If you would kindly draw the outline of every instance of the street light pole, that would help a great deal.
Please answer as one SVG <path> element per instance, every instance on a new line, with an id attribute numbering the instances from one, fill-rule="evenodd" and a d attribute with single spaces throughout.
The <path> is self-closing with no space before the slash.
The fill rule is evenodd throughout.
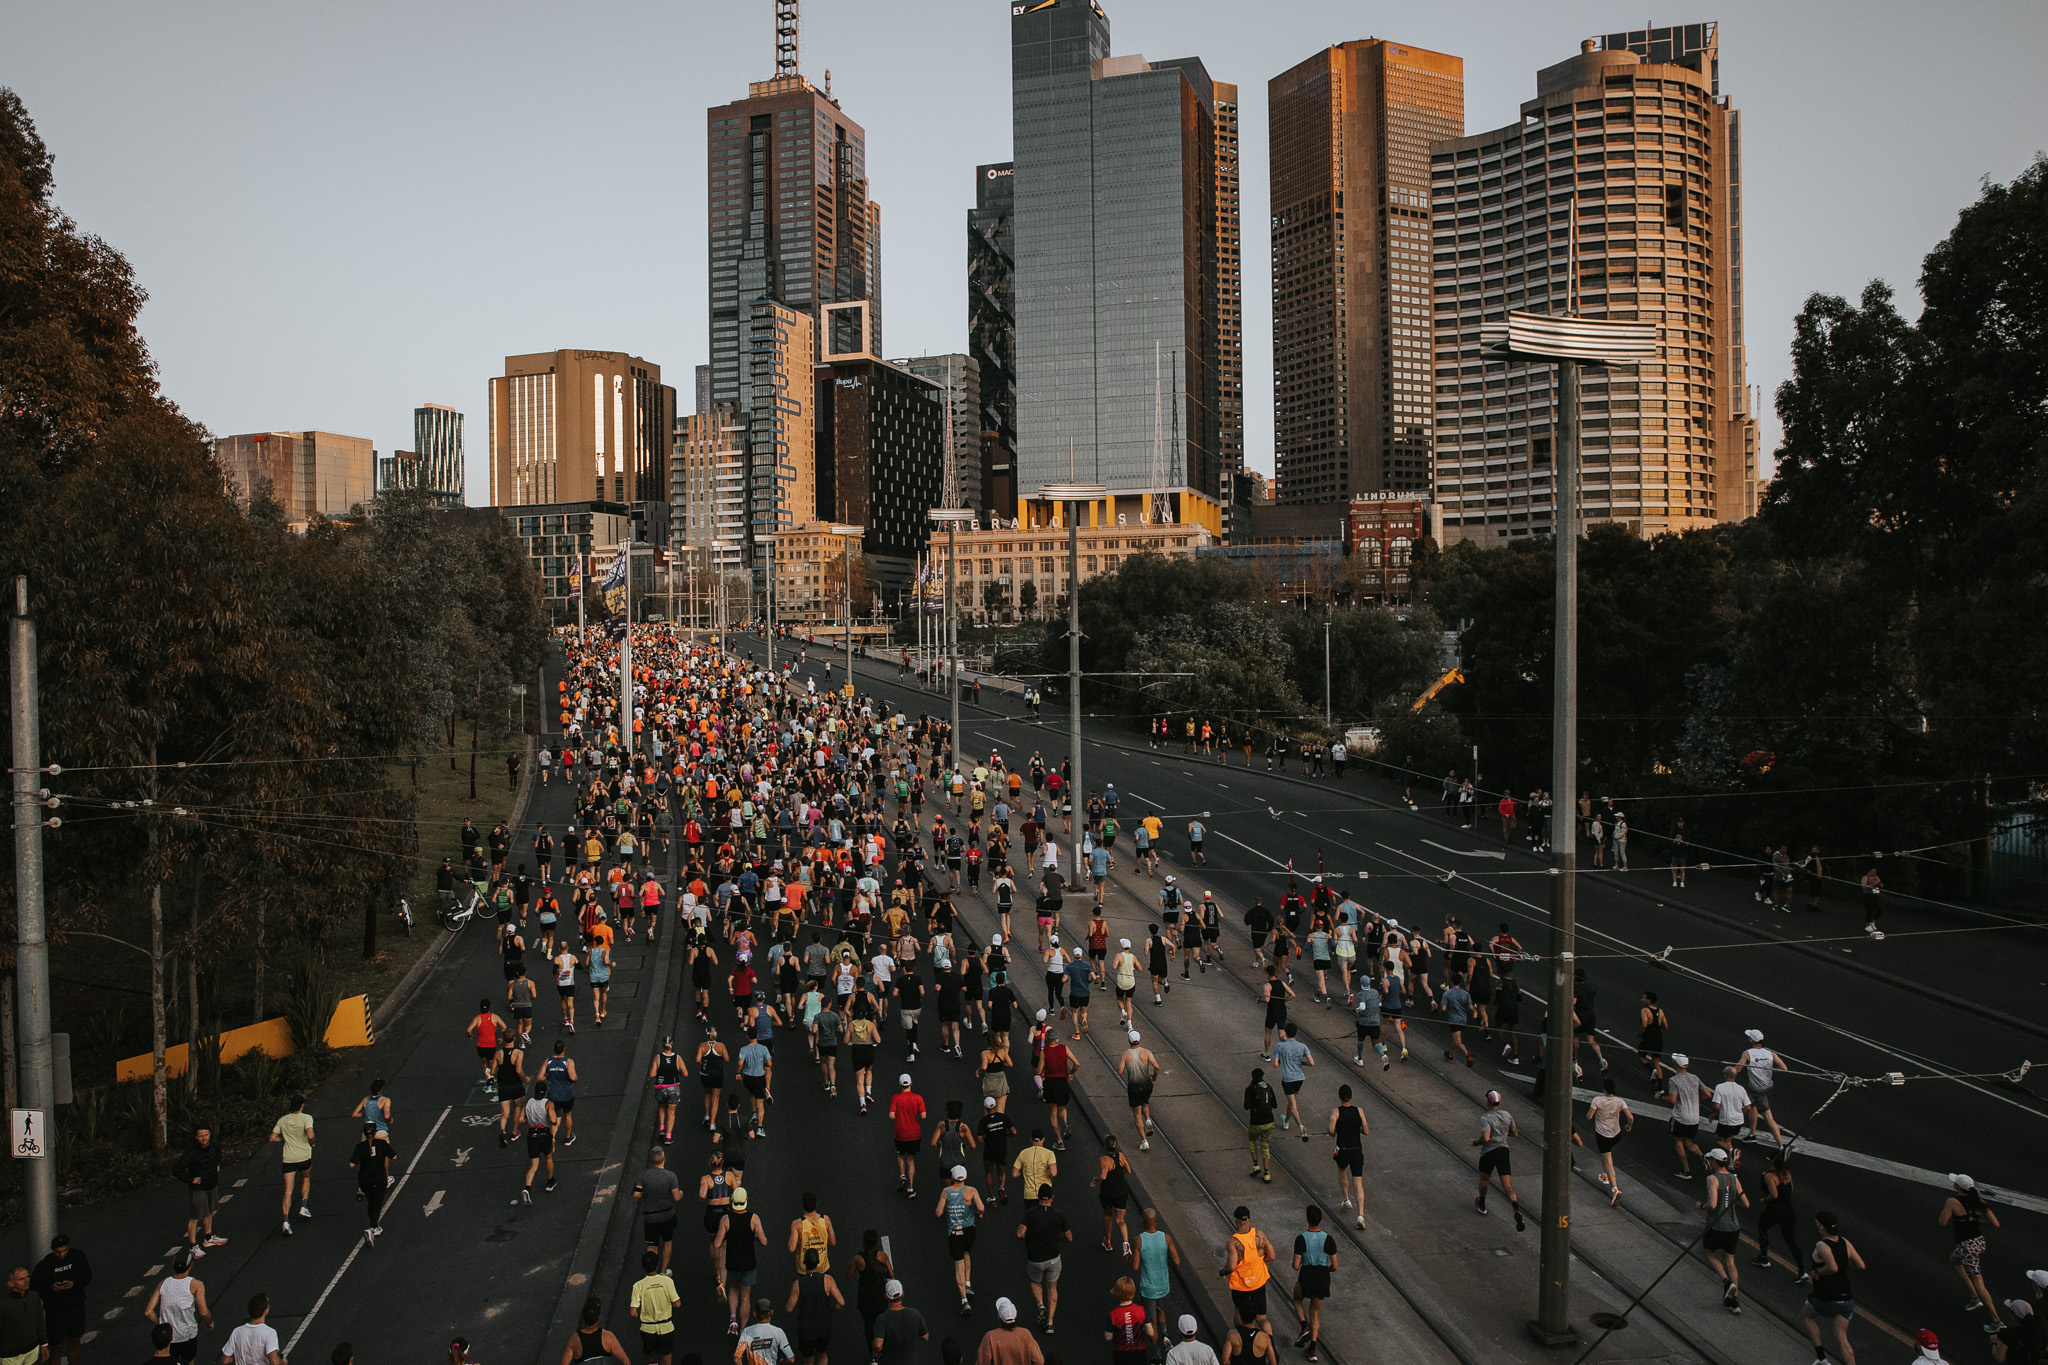
<path id="1" fill-rule="evenodd" d="M 1081 668 L 1080 647 L 1081 637 L 1078 602 L 1080 580 L 1078 540 L 1080 506 L 1107 495 L 1108 490 L 1101 485 L 1055 484 L 1040 489 L 1039 499 L 1063 504 L 1069 530 L 1069 608 L 1068 612 L 1070 745 L 1071 778 L 1066 796 L 1085 825 L 1085 791 L 1081 734 Z M 1076 836 L 1071 846 L 1072 886 L 1085 886 L 1080 837 Z"/>
<path id="2" fill-rule="evenodd" d="M 851 549 L 855 539 L 864 536 L 866 528 L 856 525 L 834 524 L 829 527 L 829 533 L 842 538 L 844 554 L 845 599 L 841 621 L 845 632 L 845 655 L 846 679 L 849 701 L 852 695 L 853 671 L 852 621 L 853 617 L 851 567 Z"/>
<path id="3" fill-rule="evenodd" d="M 1538 1315 L 1529 1325 L 1533 1337 L 1548 1346 L 1568 1345 L 1579 1339 L 1569 1317 L 1570 1222 L 1573 1042 L 1572 1019 L 1576 929 L 1577 653 L 1578 477 L 1580 433 L 1580 364 L 1634 364 L 1658 355 L 1657 324 L 1513 311 L 1493 331 L 1487 350 L 1496 357 L 1557 365 L 1557 439 L 1553 475 L 1555 588 L 1552 780 L 1552 877 L 1544 1097 L 1545 1118 Z"/>
<path id="4" fill-rule="evenodd" d="M 956 765 L 961 761 L 960 746 L 961 726 L 957 647 L 957 529 L 961 524 L 978 523 L 977 514 L 969 508 L 933 508 L 928 513 L 929 521 L 945 525 L 947 531 L 946 612 L 939 627 L 941 634 L 936 644 L 945 652 L 945 669 L 949 698 L 953 759 Z"/>
<path id="5" fill-rule="evenodd" d="M 1325 696 L 1326 728 L 1333 725 L 1333 716 L 1331 686 L 1331 635 L 1332 623 L 1326 619 L 1325 628 L 1326 659 L 1325 678 Z"/>
<path id="6" fill-rule="evenodd" d="M 631 659 L 632 601 L 632 551 L 634 542 L 630 532 L 619 550 L 625 557 L 625 588 L 626 624 L 621 639 L 619 657 L 619 693 L 621 745 L 629 759 L 634 751 L 632 720 L 634 694 Z"/>
<path id="7" fill-rule="evenodd" d="M 43 857 L 43 796 L 40 784 L 38 665 L 35 629 L 29 613 L 27 577 L 16 577 L 11 654 L 12 791 L 17 900 L 16 988 L 19 1047 L 18 1106 L 36 1115 L 30 1135 L 40 1145 L 39 1153 L 22 1158 L 27 1219 L 28 1261 L 36 1260 L 48 1245 L 56 1227 L 56 1187 L 51 1126 L 56 1100 L 47 943 L 45 931 Z"/>

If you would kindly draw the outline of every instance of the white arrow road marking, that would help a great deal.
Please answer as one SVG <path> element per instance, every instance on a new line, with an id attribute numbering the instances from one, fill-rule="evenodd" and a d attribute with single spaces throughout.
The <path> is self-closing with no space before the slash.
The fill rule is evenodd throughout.
<path id="1" fill-rule="evenodd" d="M 368 1242 L 363 1238 L 359 1237 L 312 1307 L 301 1321 L 286 1347 L 284 1354 L 288 1355 L 303 1337 L 339 1282 Z M 453 1109 L 452 1105 L 445 1108 L 430 1131 L 428 1137 L 416 1151 L 404 1174 L 390 1191 L 390 1199 L 394 1204 L 419 1161 L 438 1133 Z"/>
<path id="2" fill-rule="evenodd" d="M 445 1190 L 436 1190 L 424 1207 L 425 1216 L 430 1217 L 442 1207 Z"/>
<path id="3" fill-rule="evenodd" d="M 457 1168 L 466 1165 L 474 1148 L 464 1148 L 456 1151 L 452 1159 L 452 1165 Z"/>
<path id="4" fill-rule="evenodd" d="M 1464 849 L 1455 849 L 1425 838 L 1423 842 L 1443 851 L 1463 856 L 1473 856 L 1499 860 L 1505 860 L 1505 851 L 1495 851 Z"/>

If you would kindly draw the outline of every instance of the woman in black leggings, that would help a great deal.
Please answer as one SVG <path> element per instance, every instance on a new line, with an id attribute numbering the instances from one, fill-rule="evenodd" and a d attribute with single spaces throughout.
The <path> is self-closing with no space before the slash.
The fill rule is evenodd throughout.
<path id="1" fill-rule="evenodd" d="M 1796 1220 L 1793 1203 L 1794 1183 L 1783 1153 L 1772 1154 L 1763 1176 L 1764 1198 L 1760 1207 L 1757 1235 L 1759 1251 L 1750 1264 L 1763 1268 L 1770 1268 L 1769 1237 L 1774 1226 L 1781 1230 L 1795 1272 L 1803 1279 L 1807 1273 L 1797 1239 Z"/>

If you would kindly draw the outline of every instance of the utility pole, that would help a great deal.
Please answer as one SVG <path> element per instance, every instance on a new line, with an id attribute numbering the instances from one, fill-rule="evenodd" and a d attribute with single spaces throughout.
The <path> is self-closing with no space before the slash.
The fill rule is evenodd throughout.
<path id="1" fill-rule="evenodd" d="M 1325 678 L 1325 696 L 1326 728 L 1333 725 L 1332 693 L 1331 688 L 1331 635 L 1332 623 L 1326 619 L 1325 628 L 1326 659 Z"/>
<path id="2" fill-rule="evenodd" d="M 957 542 L 956 533 L 959 525 L 978 521 L 976 515 L 970 508 L 935 508 L 928 512 L 928 519 L 945 525 L 947 532 L 946 611 L 941 628 L 943 635 L 941 643 L 947 654 L 945 666 L 949 696 L 953 761 L 957 766 L 963 759 L 960 751 L 961 729 L 957 647 Z"/>
<path id="3" fill-rule="evenodd" d="M 38 1154 L 22 1157 L 28 1228 L 28 1263 L 40 1258 L 56 1230 L 56 1196 L 52 1133 L 56 1092 L 43 886 L 43 803 L 50 799 L 40 785 L 38 665 L 35 629 L 28 610 L 28 582 L 24 575 L 16 578 L 11 657 L 12 790 L 17 892 L 16 998 L 19 1041 L 19 1111 L 29 1114 L 29 1135 L 39 1147 Z M 19 1119 L 10 1126 L 19 1137 Z"/>
<path id="4" fill-rule="evenodd" d="M 831 533 L 842 538 L 844 556 L 845 600 L 843 611 L 844 644 L 847 692 L 850 703 L 854 678 L 852 633 L 853 619 L 853 607 L 851 569 L 851 549 L 855 539 L 864 536 L 865 528 L 857 525 L 833 524 L 830 528 Z"/>

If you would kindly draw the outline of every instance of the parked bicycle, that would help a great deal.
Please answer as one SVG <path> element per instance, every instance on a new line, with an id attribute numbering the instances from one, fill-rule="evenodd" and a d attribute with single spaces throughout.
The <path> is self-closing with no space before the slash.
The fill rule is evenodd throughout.
<path id="1" fill-rule="evenodd" d="M 438 916 L 443 926 L 451 931 L 458 931 L 473 918 L 490 921 L 495 919 L 497 911 L 487 894 L 487 889 L 482 883 L 469 883 L 466 896 L 459 892 L 443 892 L 443 902 Z"/>

